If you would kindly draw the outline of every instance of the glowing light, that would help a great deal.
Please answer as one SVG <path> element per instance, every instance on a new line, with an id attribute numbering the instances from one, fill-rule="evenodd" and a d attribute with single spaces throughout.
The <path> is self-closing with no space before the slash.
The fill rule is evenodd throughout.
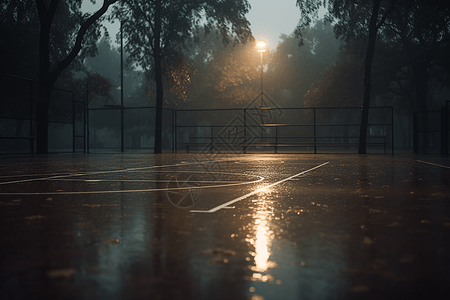
<path id="1" fill-rule="evenodd" d="M 273 217 L 273 207 L 271 206 L 272 202 L 265 197 L 265 195 L 259 195 L 259 199 L 256 202 L 257 207 L 254 212 L 252 217 L 252 221 L 247 227 L 251 227 L 253 232 L 246 235 L 246 242 L 250 243 L 254 248 L 254 251 L 247 252 L 253 257 L 254 264 L 248 267 L 255 273 L 248 277 L 248 280 L 254 281 L 265 282 L 274 281 L 274 277 L 268 273 L 268 270 L 277 267 L 277 263 L 270 260 L 272 242 L 274 238 L 274 233 L 271 227 L 271 221 Z M 270 189 L 270 186 L 264 187 Z M 258 191 L 262 191 L 261 187 Z M 250 257 L 247 261 L 251 261 Z"/>
<path id="2" fill-rule="evenodd" d="M 268 247 L 269 242 L 268 235 L 269 235 L 267 231 L 270 229 L 266 226 L 267 222 L 258 219 L 255 221 L 259 221 L 257 225 L 256 232 L 256 240 L 254 244 L 256 254 L 254 258 L 255 264 L 255 271 L 262 272 L 266 271 L 269 267 L 268 261 L 270 255 Z"/>
<path id="3" fill-rule="evenodd" d="M 269 185 L 265 185 L 261 184 L 262 185 L 258 187 L 256 191 L 255 191 L 258 195 L 259 196 L 264 199 L 266 196 L 274 191 L 273 186 Z"/>
<path id="4" fill-rule="evenodd" d="M 256 43 L 257 49 L 258 47 L 258 52 L 264 52 L 267 51 L 263 48 L 265 48 L 267 44 L 263 41 L 259 41 Z"/>
<path id="5" fill-rule="evenodd" d="M 258 41 L 260 42 L 257 42 L 257 47 L 260 48 L 264 48 L 266 45 L 266 43 L 262 41 Z"/>

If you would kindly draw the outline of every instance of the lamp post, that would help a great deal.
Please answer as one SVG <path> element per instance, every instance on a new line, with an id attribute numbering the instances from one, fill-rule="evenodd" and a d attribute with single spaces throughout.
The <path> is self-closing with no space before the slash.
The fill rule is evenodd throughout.
<path id="1" fill-rule="evenodd" d="M 123 23 L 126 22 L 122 20 L 120 23 L 120 35 L 121 43 L 120 62 L 121 74 L 120 76 L 121 80 L 120 84 L 121 84 L 121 134 L 121 151 L 123 154 L 124 150 L 124 117 L 123 88 Z"/>
<path id="2" fill-rule="evenodd" d="M 258 49 L 257 51 L 260 52 L 261 56 L 261 71 L 260 69 L 261 77 L 261 106 L 263 106 L 263 54 L 266 50 L 264 49 L 266 45 L 266 43 L 262 41 L 258 41 L 256 45 Z"/>
<path id="3" fill-rule="evenodd" d="M 265 49 L 266 44 L 264 41 L 260 40 L 261 41 L 258 41 L 256 45 L 258 50 L 259 53 L 260 51 L 261 57 L 261 68 L 260 72 L 261 76 L 261 92 L 260 109 L 259 113 L 261 118 L 262 125 L 264 122 L 263 118 L 261 114 L 262 113 L 261 109 L 264 109 L 263 104 L 264 103 L 263 100 L 263 54 L 266 50 Z M 265 131 L 264 129 L 262 139 L 262 140 L 260 141 L 265 142 Z"/>

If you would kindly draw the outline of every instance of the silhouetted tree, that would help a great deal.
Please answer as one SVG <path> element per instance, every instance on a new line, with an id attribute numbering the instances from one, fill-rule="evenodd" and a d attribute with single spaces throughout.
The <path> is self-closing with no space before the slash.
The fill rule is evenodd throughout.
<path id="1" fill-rule="evenodd" d="M 339 42 L 335 37 L 331 25 L 319 21 L 309 26 L 302 28 L 303 46 L 298 48 L 298 40 L 294 34 L 281 36 L 281 41 L 272 55 L 268 67 L 266 84 L 269 95 L 275 99 L 279 99 L 287 104 L 288 103 L 295 107 L 299 107 L 303 105 L 302 96 L 307 93 L 311 85 L 320 78 L 320 74 L 333 64 L 335 63 L 339 49 Z"/>
<path id="2" fill-rule="evenodd" d="M 0 13 L 0 71 L 3 73 L 24 77 L 32 79 L 36 79 L 37 74 L 38 46 L 39 27 L 38 26 L 39 22 L 34 0 L 20 1 L 6 0 L 2 2 Z"/>
<path id="3" fill-rule="evenodd" d="M 396 80 L 398 88 L 409 94 L 414 101 L 413 104 L 415 111 L 428 111 L 427 99 L 429 94 L 428 90 L 432 81 L 437 81 L 448 85 L 449 71 L 450 29 L 450 2 L 436 0 L 432 1 L 418 0 L 409 1 L 401 0 L 397 0 L 397 4 L 392 14 L 387 18 L 385 30 L 385 35 L 400 45 L 402 50 L 400 60 L 402 64 L 398 76 Z M 409 89 L 405 87 L 409 85 Z"/>
<path id="4" fill-rule="evenodd" d="M 44 0 L 36 0 L 36 7 L 38 12 L 40 28 L 39 37 L 39 86 L 37 108 L 37 153 L 48 153 L 48 123 L 49 115 L 48 110 L 53 88 L 60 74 L 79 56 L 93 55 L 96 50 L 96 45 L 95 41 L 100 33 L 100 27 L 97 23 L 106 12 L 111 4 L 118 0 L 104 0 L 101 8 L 90 16 L 81 12 L 81 0 L 74 1 Z M 65 44 L 57 49 L 59 56 L 51 58 L 50 55 L 52 48 L 58 46 L 53 42 L 57 40 Z"/>
<path id="5" fill-rule="evenodd" d="M 363 109 L 362 114 L 360 131 L 359 146 L 358 152 L 362 154 L 366 153 L 366 142 L 368 118 L 371 92 L 371 68 L 377 35 L 379 29 L 383 24 L 393 7 L 395 0 L 329 0 L 319 1 L 309 0 L 307 1 L 297 0 L 297 4 L 301 11 L 302 15 L 296 33 L 301 37 L 301 28 L 311 23 L 311 18 L 318 15 L 319 8 L 323 5 L 328 9 L 326 20 L 330 22 L 335 21 L 335 31 L 337 36 L 347 41 L 364 35 L 368 35 L 368 43 L 365 61 L 364 74 L 364 96 L 362 104 Z"/>
<path id="6" fill-rule="evenodd" d="M 223 45 L 221 41 L 220 32 L 218 29 L 213 29 L 208 35 L 203 28 L 198 27 L 193 38 L 197 42 L 192 42 L 185 55 L 191 59 L 195 72 L 191 77 L 191 82 L 188 87 L 188 101 L 186 104 L 190 106 L 194 105 L 200 108 L 219 108 L 242 107 L 246 105 L 245 101 L 249 102 L 257 94 L 257 89 L 255 85 L 259 80 L 259 72 L 256 72 L 260 66 L 260 56 L 254 43 L 233 44 Z"/>
<path id="7" fill-rule="evenodd" d="M 94 73 L 107 79 L 115 86 L 115 91 L 111 90 L 112 96 L 116 97 L 108 104 L 120 104 L 120 90 L 119 88 L 121 83 L 120 78 L 120 48 L 113 47 L 108 36 L 103 36 L 97 44 L 97 48 L 98 54 L 94 57 L 88 57 L 84 60 L 84 64 L 87 70 L 86 71 L 90 73 Z M 124 70 L 123 86 L 124 84 L 124 106 L 143 105 L 149 106 L 150 105 L 149 101 L 142 103 L 141 99 L 134 99 L 130 96 L 134 94 L 136 89 L 141 85 L 141 73 L 133 68 L 126 66 L 125 65 Z M 125 52 L 124 59 L 126 62 L 127 55 Z"/>
<path id="8" fill-rule="evenodd" d="M 354 40 L 343 46 L 338 56 L 337 62 L 322 73 L 319 79 L 313 83 L 308 91 L 304 96 L 304 106 L 359 106 L 364 93 L 364 87 L 362 78 L 364 77 L 365 45 L 367 45 L 367 37 L 362 39 Z M 396 45 L 378 42 L 379 45 L 375 51 L 372 66 L 372 93 L 374 97 L 390 92 L 390 84 L 395 77 L 401 65 L 399 60 L 400 50 Z"/>
<path id="9" fill-rule="evenodd" d="M 449 84 L 448 80 L 450 72 L 449 66 L 450 36 L 450 2 L 442 0 L 427 1 L 423 0 L 398 0 L 393 12 L 387 19 L 385 31 L 387 36 L 402 46 L 402 65 L 396 80 L 397 91 L 409 96 L 414 111 L 425 112 L 429 110 L 430 97 L 435 89 Z M 424 113 L 423 118 L 424 134 L 423 145 L 425 152 L 428 142 L 428 115 Z"/>
<path id="10" fill-rule="evenodd" d="M 180 57 L 184 56 L 182 51 L 190 40 L 192 33 L 198 23 L 204 19 L 206 23 L 205 27 L 209 30 L 213 27 L 218 27 L 225 43 L 229 41 L 230 33 L 238 41 L 245 41 L 251 38 L 249 24 L 245 17 L 250 7 L 247 0 L 201 0 L 197 1 L 185 0 L 126 0 L 121 2 L 120 6 L 114 11 L 113 16 L 123 22 L 123 33 L 127 40 L 126 49 L 130 55 L 130 59 L 143 68 L 149 75 L 152 70 L 156 83 L 156 106 L 155 129 L 155 142 L 154 153 L 162 153 L 162 109 L 164 96 L 163 91 L 163 74 L 167 72 L 170 66 L 183 61 Z"/>
<path id="11" fill-rule="evenodd" d="M 200 26 L 192 38 L 197 40 L 188 50 L 185 55 L 191 60 L 196 72 L 190 76 L 191 81 L 188 87 L 188 100 L 185 105 L 190 106 L 195 105 L 201 108 L 228 108 L 245 107 L 258 94 L 260 87 L 260 56 L 254 43 L 223 46 L 220 39 L 220 33 L 216 30 L 212 30 L 210 34 L 206 34 Z M 296 107 L 301 106 L 300 100 L 314 81 L 319 78 L 320 73 L 335 62 L 339 48 L 339 42 L 335 37 L 331 26 L 320 21 L 304 29 L 304 47 L 298 47 L 298 39 L 293 35 L 281 35 L 282 40 L 275 50 L 268 50 L 263 54 L 264 64 L 264 91 L 281 106 L 291 105 Z"/>
<path id="12" fill-rule="evenodd" d="M 386 44 L 390 44 L 400 50 L 398 69 L 396 76 L 391 79 L 396 82 L 391 85 L 390 90 L 403 97 L 408 97 L 413 100 L 414 111 L 428 111 L 428 99 L 431 94 L 430 88 L 442 87 L 449 84 L 450 59 L 448 55 L 450 44 L 450 2 L 445 0 L 353 0 L 335 1 L 331 0 L 319 1 L 297 1 L 301 10 L 307 14 L 300 19 L 300 26 L 312 21 L 310 17 L 316 15 L 321 4 L 326 4 L 328 11 L 327 20 L 335 23 L 335 33 L 346 41 L 368 35 L 368 44 L 365 62 L 363 115 L 361 125 L 360 143 L 365 141 L 364 135 L 367 110 L 370 98 L 370 59 L 373 55 L 376 35 L 379 31 L 380 41 Z M 360 154 L 364 152 L 364 145 L 360 144 Z"/>

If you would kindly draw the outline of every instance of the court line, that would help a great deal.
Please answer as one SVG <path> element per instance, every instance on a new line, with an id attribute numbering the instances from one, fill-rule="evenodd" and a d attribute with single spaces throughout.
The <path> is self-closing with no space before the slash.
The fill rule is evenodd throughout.
<path id="1" fill-rule="evenodd" d="M 242 185 L 250 184 L 254 184 L 262 181 L 266 178 L 259 176 L 261 178 L 253 181 L 236 183 L 221 185 L 192 186 L 173 188 L 148 189 L 132 190 L 114 190 L 94 191 L 72 192 L 68 191 L 54 192 L 36 192 L 14 193 L 0 193 L 0 195 L 14 195 L 18 196 L 31 195 L 69 195 L 92 194 L 102 194 L 125 193 L 129 193 L 148 192 L 163 191 L 182 190 L 201 189 L 214 188 L 235 186 Z"/>
<path id="2" fill-rule="evenodd" d="M 94 182 L 147 182 L 152 182 L 163 183 L 172 182 L 172 180 L 144 179 L 78 179 L 60 178 L 50 179 L 54 181 L 79 182 L 85 182 L 89 183 Z M 187 170 L 165 171 L 161 171 L 159 170 L 154 173 L 167 173 L 171 174 L 175 173 L 178 174 L 182 173 L 208 175 L 212 174 L 227 175 L 234 175 L 240 177 L 248 177 L 263 178 L 258 175 L 239 173 L 234 173 L 219 171 L 207 171 L 209 172 L 194 170 Z M 190 183 L 212 183 L 216 184 L 221 183 L 253 183 L 253 181 L 233 180 L 203 180 L 193 181 L 189 180 Z"/>
<path id="3" fill-rule="evenodd" d="M 0 176 L 0 179 L 5 178 L 14 178 L 27 177 L 40 176 L 44 175 L 48 176 L 53 175 L 51 176 L 62 175 L 69 175 L 72 173 L 64 172 L 58 172 L 60 173 L 55 173 L 37 174 L 22 174 L 18 175 L 16 174 L 10 175 L 6 175 Z"/>
<path id="4" fill-rule="evenodd" d="M 445 168 L 450 169 L 450 167 L 442 165 L 432 163 L 424 161 L 418 160 L 416 161 L 419 162 L 431 165 Z"/>
<path id="5" fill-rule="evenodd" d="M 219 210 L 224 208 L 229 205 L 242 200 L 258 193 L 262 192 L 267 189 L 294 178 L 307 173 L 324 166 L 328 164 L 330 162 L 326 162 L 322 164 L 307 170 L 291 176 L 274 183 L 271 184 L 267 186 L 265 186 L 254 191 L 237 198 L 220 205 L 209 210 L 190 210 L 190 212 L 195 213 L 213 213 Z"/>
<path id="6" fill-rule="evenodd" d="M 158 168 L 162 168 L 178 166 L 183 166 L 197 164 L 205 164 L 219 162 L 224 162 L 228 160 L 217 160 L 215 161 L 196 162 L 188 163 L 182 163 L 170 165 L 154 166 L 149 167 L 133 168 L 121 169 L 117 170 L 105 171 L 101 171 L 82 173 L 70 173 L 66 175 L 57 176 L 53 176 L 40 178 L 34 178 L 22 180 L 10 181 L 4 182 L 0 182 L 0 186 L 1 185 L 16 183 L 21 183 L 35 181 L 39 181 L 56 179 L 63 178 L 81 176 L 91 175 L 104 174 L 127 172 L 139 170 L 145 170 Z M 44 174 L 30 174 L 29 176 L 46 175 Z"/>
<path id="7" fill-rule="evenodd" d="M 224 175 L 233 175 L 253 177 L 258 179 L 251 181 L 229 181 L 232 183 L 222 184 L 217 184 L 218 183 L 222 183 L 225 181 L 207 181 L 211 183 L 217 183 L 214 185 L 208 185 L 194 186 L 166 188 L 142 189 L 120 190 L 111 190 L 89 191 L 69 191 L 47 192 L 0 192 L 0 195 L 14 195 L 18 196 L 31 195 L 69 195 L 92 194 L 101 194 L 124 193 L 151 192 L 158 191 L 165 191 L 193 189 L 198 189 L 215 188 L 235 186 L 242 185 L 258 183 L 266 179 L 263 177 L 258 175 L 237 173 L 223 172 L 208 172 L 211 173 L 216 173 Z M 182 172 L 203 173 L 203 171 L 177 171 Z M 87 183 L 92 182 L 99 182 L 100 180 L 93 180 L 91 181 L 87 181 Z M 157 171 L 160 172 L 165 172 L 169 173 L 172 171 Z M 52 179 L 55 180 L 63 180 L 61 179 Z M 206 182 L 205 180 L 200 182 Z"/>
<path id="8" fill-rule="evenodd" d="M 76 182 L 90 183 L 107 182 L 117 182 L 138 183 L 147 183 L 145 182 L 154 183 L 169 183 L 173 181 L 171 180 L 159 180 L 155 179 L 149 180 L 139 180 L 141 179 L 133 180 L 124 180 L 94 179 L 54 179 L 54 181 Z M 189 183 L 213 183 L 217 184 L 222 183 L 242 183 L 247 181 L 231 181 L 223 180 L 225 181 L 207 180 L 196 180 L 198 181 L 192 180 L 194 181 L 189 181 Z"/>

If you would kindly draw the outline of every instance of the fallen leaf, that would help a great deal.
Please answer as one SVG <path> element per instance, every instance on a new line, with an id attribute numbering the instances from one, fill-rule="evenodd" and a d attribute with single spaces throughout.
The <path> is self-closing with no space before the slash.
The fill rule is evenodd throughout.
<path id="1" fill-rule="evenodd" d="M 110 245 L 119 243 L 121 241 L 118 239 L 109 239 L 105 242 L 109 244 L 110 244 Z"/>
<path id="2" fill-rule="evenodd" d="M 46 218 L 46 216 L 36 215 L 37 216 L 33 216 L 25 217 L 25 219 L 31 220 L 42 219 Z"/>
<path id="3" fill-rule="evenodd" d="M 67 279 L 68 278 L 69 278 L 78 272 L 74 269 L 69 268 L 67 269 L 60 269 L 49 271 L 47 272 L 47 276 L 54 279 L 63 278 Z"/>

